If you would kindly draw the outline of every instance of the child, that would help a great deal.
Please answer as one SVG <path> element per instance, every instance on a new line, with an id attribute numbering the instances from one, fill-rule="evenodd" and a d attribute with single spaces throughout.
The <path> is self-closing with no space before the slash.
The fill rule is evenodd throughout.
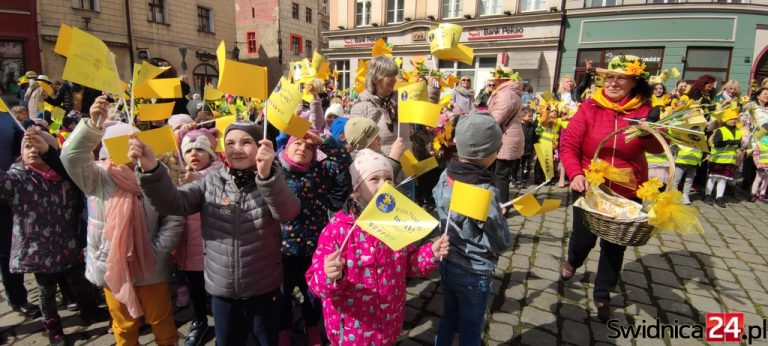
<path id="1" fill-rule="evenodd" d="M 380 128 L 373 120 L 362 117 L 352 117 L 347 122 L 344 128 L 344 134 L 349 150 L 353 156 L 359 151 L 365 149 L 370 149 L 378 153 L 383 154 L 381 145 Z M 398 177 L 400 170 L 400 166 L 399 162 L 400 158 L 405 151 L 404 142 L 402 138 L 397 138 L 392 144 L 388 158 L 393 167 L 393 171 L 396 178 L 403 178 L 397 180 L 400 181 L 405 177 Z"/>
<path id="2" fill-rule="evenodd" d="M 128 134 L 137 130 L 126 124 L 118 123 L 104 129 L 103 125 L 108 116 L 106 96 L 99 96 L 90 108 L 90 118 L 82 120 L 67 140 L 62 150 L 61 159 L 64 167 L 73 180 L 88 197 L 88 219 L 86 262 L 86 278 L 97 286 L 103 287 L 110 314 L 113 320 L 112 327 L 117 345 L 137 345 L 142 319 L 151 326 L 157 345 L 176 345 L 178 334 L 174 321 L 170 297 L 168 290 L 170 252 L 174 249 L 183 230 L 183 218 L 161 215 L 143 199 L 131 165 L 114 165 L 108 158 L 106 147 L 102 146 L 99 157 L 105 161 L 99 165 L 94 161 L 93 151 L 102 140 Z"/>
<path id="3" fill-rule="evenodd" d="M 191 300 L 194 317 L 188 334 L 185 340 L 185 345 L 197 345 L 202 339 L 208 327 L 207 318 L 207 305 L 208 301 L 204 283 L 203 242 L 201 232 L 201 219 L 199 213 L 186 217 L 185 229 L 176 251 L 176 258 L 178 269 L 182 271 L 187 283 L 186 287 L 188 296 Z M 224 165 L 216 159 L 215 149 L 217 144 L 218 130 L 201 128 L 193 130 L 181 129 L 179 133 L 181 138 L 181 147 L 187 170 L 180 178 L 180 185 L 188 184 L 194 181 L 202 179 L 210 173 L 218 170 Z"/>
<path id="4" fill-rule="evenodd" d="M 40 292 L 40 309 L 43 315 L 43 323 L 51 345 L 65 345 L 65 339 L 60 316 L 57 311 L 56 292 L 58 279 L 63 278 L 69 283 L 82 310 L 82 318 L 86 325 L 93 323 L 97 309 L 97 303 L 83 275 L 82 248 L 77 240 L 84 197 L 61 168 L 55 139 L 51 135 L 32 129 L 22 139 L 22 161 L 11 166 L 7 172 L 0 170 L 0 202 L 10 204 L 14 219 L 10 265 L 10 271 L 14 273 L 33 273 Z M 46 161 L 50 162 L 57 170 L 48 165 Z"/>
<path id="5" fill-rule="evenodd" d="M 330 138 L 321 139 L 315 130 L 310 130 L 302 139 L 290 137 L 284 150 L 279 153 L 279 160 L 288 184 L 301 202 L 300 214 L 295 219 L 282 224 L 283 282 L 281 286 L 280 311 L 280 326 L 279 345 L 291 345 L 293 314 L 293 291 L 298 286 L 304 298 L 302 309 L 308 346 L 318 346 L 322 344 L 322 336 L 318 326 L 321 318 L 321 307 L 319 299 L 308 292 L 308 287 L 304 274 L 310 266 L 320 233 L 329 220 L 328 209 L 333 209 L 328 192 L 333 191 L 337 183 L 335 178 L 343 175 L 351 163 L 351 158 L 348 152 L 341 147 L 340 143 Z M 323 162 L 316 160 L 315 153 L 318 148 L 328 156 Z"/>
<path id="6" fill-rule="evenodd" d="M 437 241 L 417 247 L 413 244 L 399 251 L 394 251 L 355 225 L 355 221 L 382 185 L 393 181 L 392 167 L 384 156 L 369 149 L 362 149 L 350 168 L 354 193 L 342 211 L 338 212 L 321 233 L 317 249 L 312 259 L 312 265 L 305 275 L 310 291 L 322 298 L 326 333 L 332 345 L 348 344 L 363 345 L 392 345 L 400 334 L 404 318 L 406 277 L 427 275 L 438 266 L 440 257 L 448 255 L 448 239 L 445 235 Z"/>
<path id="7" fill-rule="evenodd" d="M 275 156 L 271 141 L 262 138 L 264 129 L 250 122 L 235 122 L 227 127 L 225 134 L 225 152 L 226 166 L 210 173 L 204 178 L 177 188 L 168 175 L 166 167 L 158 162 L 150 148 L 136 138 L 130 139 L 129 157 L 141 164 L 137 174 L 142 191 L 151 204 L 163 213 L 184 216 L 200 213 L 204 248 L 205 289 L 212 297 L 212 308 L 215 324 L 216 344 L 221 345 L 246 345 L 249 333 L 262 345 L 276 345 L 278 341 L 278 324 L 277 317 L 279 290 L 283 275 L 281 249 L 280 222 L 288 222 L 298 216 L 300 203 L 286 182 L 282 170 L 273 164 Z"/>
<path id="8" fill-rule="evenodd" d="M 768 201 L 768 199 L 765 194 L 768 183 L 768 135 L 765 135 L 753 145 L 753 157 L 757 170 L 757 176 L 752 184 L 750 202 L 755 202 L 758 198 L 763 202 Z"/>
<path id="9" fill-rule="evenodd" d="M 518 158 L 516 165 L 513 161 L 512 172 L 512 182 L 517 181 L 517 188 L 523 188 L 528 186 L 528 180 L 532 165 L 532 159 L 535 153 L 534 145 L 538 139 L 536 132 L 539 123 L 533 119 L 533 110 L 529 107 L 524 107 L 522 110 L 522 124 L 525 141 L 523 156 L 519 160 Z M 522 170 L 519 181 L 517 180 L 518 174 L 518 170 Z"/>
<path id="10" fill-rule="evenodd" d="M 675 161 L 675 179 L 673 187 L 678 189 L 680 182 L 684 179 L 684 186 L 682 192 L 683 196 L 681 202 L 686 205 L 690 205 L 690 193 L 697 171 L 702 159 L 702 152 L 698 149 L 680 144 L 676 144 L 678 149 Z"/>
<path id="11" fill-rule="evenodd" d="M 453 343 L 454 334 L 459 332 L 459 345 L 480 345 L 486 307 L 490 291 L 490 282 L 500 254 L 512 244 L 507 222 L 500 207 L 499 192 L 493 183 L 494 175 L 488 168 L 494 161 L 501 146 L 502 130 L 493 118 L 480 114 L 470 114 L 459 121 L 456 130 L 456 145 L 458 152 L 458 158 L 451 161 L 434 190 L 438 214 L 442 224 L 449 223 L 448 232 L 453 250 L 440 265 L 441 283 L 444 300 L 444 310 L 435 341 L 435 345 L 449 345 Z M 451 212 L 451 220 L 447 219 L 454 181 L 459 181 L 477 186 L 493 192 L 493 196 L 487 220 L 482 222 Z"/>
<path id="12" fill-rule="evenodd" d="M 737 167 L 736 162 L 738 156 L 742 154 L 741 141 L 744 132 L 736 128 L 739 115 L 737 111 L 733 109 L 728 109 L 724 114 L 721 120 L 724 124 L 717 129 L 712 135 L 711 141 L 711 155 L 709 171 L 709 179 L 706 186 L 705 203 L 711 203 L 712 199 L 711 194 L 716 187 L 716 193 L 715 204 L 721 208 L 725 208 L 724 198 L 723 197 L 727 182 L 732 180 L 736 177 Z"/>

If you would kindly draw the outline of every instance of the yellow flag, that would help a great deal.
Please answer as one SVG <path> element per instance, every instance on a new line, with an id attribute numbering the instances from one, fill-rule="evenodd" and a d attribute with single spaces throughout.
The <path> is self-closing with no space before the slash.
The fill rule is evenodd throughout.
<path id="1" fill-rule="evenodd" d="M 133 85 L 139 86 L 156 77 L 170 68 L 170 66 L 162 67 L 157 67 L 145 61 L 140 64 L 134 64 L 133 79 Z"/>
<path id="2" fill-rule="evenodd" d="M 408 176 L 412 177 L 416 177 L 421 175 L 439 166 L 435 157 L 430 157 L 422 161 L 418 161 L 410 149 L 405 151 L 401 157 L 400 161 L 403 172 Z"/>
<path id="3" fill-rule="evenodd" d="M 281 81 L 270 96 L 267 105 L 267 121 L 280 130 L 290 135 L 298 138 L 302 138 L 311 125 L 309 121 L 294 115 L 294 113 L 301 101 L 302 96 L 301 92 L 297 89 L 297 85 L 293 84 L 286 78 L 281 78 Z"/>
<path id="4" fill-rule="evenodd" d="M 407 101 L 398 103 L 398 114 L 400 123 L 413 123 L 420 124 L 431 127 L 437 127 L 438 121 L 441 111 L 441 107 L 440 105 L 425 101 Z"/>
<path id="5" fill-rule="evenodd" d="M 110 52 L 105 43 L 98 38 L 77 28 L 72 28 L 72 37 L 62 78 L 73 82 L 116 95 L 122 95 L 121 91 L 120 80 L 117 72 L 114 54 Z"/>
<path id="6" fill-rule="evenodd" d="M 54 52 L 63 56 L 68 56 L 69 48 L 71 44 L 72 36 L 72 27 L 66 24 L 62 23 L 60 29 L 58 33 L 58 37 L 54 48 Z"/>
<path id="7" fill-rule="evenodd" d="M 683 122 L 674 124 L 676 128 L 668 128 L 669 137 L 673 142 L 677 142 L 699 150 L 703 152 L 709 152 L 710 150 L 707 142 L 707 138 L 704 132 L 707 122 L 703 116 L 699 115 L 687 119 Z"/>
<path id="8" fill-rule="evenodd" d="M 9 108 L 2 98 L 0 96 L 0 112 L 10 112 Z"/>
<path id="9" fill-rule="evenodd" d="M 367 70 L 368 60 L 358 60 L 358 65 L 355 76 L 355 81 L 356 83 L 355 90 L 358 94 L 364 90 L 365 86 Z"/>
<path id="10" fill-rule="evenodd" d="M 428 39 L 430 42 L 430 49 L 433 54 L 438 50 L 454 48 L 458 45 L 463 28 L 459 25 L 443 23 L 439 25 L 437 29 L 429 31 L 428 35 Z"/>
<path id="11" fill-rule="evenodd" d="M 175 102 L 166 102 L 168 103 L 144 104 L 138 104 L 137 107 L 138 114 L 141 121 L 151 121 L 164 120 L 169 118 L 172 114 Z"/>
<path id="12" fill-rule="evenodd" d="M 363 211 L 356 222 L 359 227 L 384 243 L 393 250 L 397 251 L 425 237 L 438 226 L 439 222 L 433 217 L 389 184 L 384 184 Z"/>
<path id="13" fill-rule="evenodd" d="M 315 77 L 322 80 L 327 81 L 330 77 L 330 62 L 325 61 L 327 62 L 322 62 L 316 72 Z"/>
<path id="14" fill-rule="evenodd" d="M 519 197 L 512 202 L 515 209 L 522 215 L 526 217 L 530 217 L 548 212 L 559 208 L 561 201 L 560 199 L 545 199 L 541 205 L 539 203 L 533 194 L 526 194 Z"/>
<path id="15" fill-rule="evenodd" d="M 394 90 L 400 90 L 398 89 L 414 84 L 419 83 L 421 82 L 413 81 L 414 82 L 408 81 L 398 81 L 395 83 Z"/>
<path id="16" fill-rule="evenodd" d="M 51 113 L 51 119 L 57 122 L 61 122 L 65 116 L 65 110 L 59 107 L 54 107 L 52 112 Z"/>
<path id="17" fill-rule="evenodd" d="M 554 176 L 554 167 L 553 150 L 551 142 L 541 142 L 534 144 L 534 148 L 540 164 L 545 175 L 545 179 L 548 180 L 552 179 Z"/>
<path id="18" fill-rule="evenodd" d="M 451 98 L 452 100 L 451 94 L 446 94 L 439 102 L 440 107 L 443 108 L 447 108 L 450 106 Z"/>
<path id="19" fill-rule="evenodd" d="M 453 189 L 451 197 L 450 210 L 466 216 L 483 222 L 487 219 L 492 199 L 492 192 L 488 190 L 469 184 L 463 183 L 459 181 L 454 181 Z"/>
<path id="20" fill-rule="evenodd" d="M 227 116 L 216 119 L 215 124 L 216 129 L 219 131 L 218 143 L 217 144 L 216 152 L 224 152 L 224 135 L 228 126 L 233 123 L 237 121 L 237 115 L 233 115 L 231 116 Z"/>
<path id="21" fill-rule="evenodd" d="M 375 43 L 372 48 L 372 57 L 376 57 L 382 55 L 391 57 L 392 55 L 392 45 L 388 44 L 385 39 L 381 38 L 379 38 Z"/>
<path id="22" fill-rule="evenodd" d="M 224 96 L 224 93 L 220 91 L 211 85 L 206 85 L 204 89 L 204 100 L 209 101 L 216 101 L 220 99 Z"/>
<path id="23" fill-rule="evenodd" d="M 52 97 L 56 95 L 53 95 L 53 90 L 52 85 L 44 81 L 41 80 L 37 82 L 39 85 L 47 95 L 51 97 Z"/>
<path id="24" fill-rule="evenodd" d="M 237 61 L 226 59 L 226 48 L 223 40 L 217 50 L 217 58 L 219 70 L 219 75 L 217 89 L 229 93 L 239 96 L 248 97 L 254 97 L 262 100 L 267 98 L 267 83 L 268 73 L 266 67 L 244 63 Z"/>
<path id="25" fill-rule="evenodd" d="M 307 81 L 313 79 L 316 73 L 316 71 L 312 66 L 308 59 L 305 58 L 300 61 L 294 62 L 291 63 L 291 73 L 293 78 L 293 82 L 303 81 Z"/>
<path id="26" fill-rule="evenodd" d="M 399 87 L 401 88 L 396 89 L 398 93 L 398 102 L 403 102 L 411 100 L 424 101 L 428 101 L 428 94 L 427 85 L 425 81 L 414 83 L 407 85 Z"/>
<path id="27" fill-rule="evenodd" d="M 471 48 L 463 44 L 458 44 L 456 47 L 444 49 L 440 49 L 433 52 L 434 56 L 441 60 L 452 61 L 457 61 L 461 62 L 465 64 L 472 65 L 474 60 L 474 50 Z"/>
<path id="28" fill-rule="evenodd" d="M 680 77 L 681 73 L 679 71 L 676 67 L 672 67 L 671 72 L 672 73 L 674 78 L 676 78 Z"/>
<path id="29" fill-rule="evenodd" d="M 132 95 L 137 98 L 157 98 L 166 99 L 179 98 L 183 97 L 182 93 L 180 81 L 178 78 L 167 78 L 163 79 L 155 79 L 149 80 L 142 84 L 135 87 Z"/>
<path id="30" fill-rule="evenodd" d="M 135 133 L 138 139 L 151 147 L 155 154 L 162 154 L 177 151 L 176 141 L 172 130 L 168 125 L 160 128 Z M 128 156 L 129 144 L 128 146 L 129 135 L 124 135 L 103 140 L 112 161 L 117 165 L 124 164 L 131 162 Z"/>
<path id="31" fill-rule="evenodd" d="M 313 55 L 311 63 L 312 68 L 316 71 L 320 71 L 321 67 L 321 64 L 326 61 L 323 55 L 321 55 L 316 49 L 313 51 Z"/>
<path id="32" fill-rule="evenodd" d="M 288 122 L 284 122 L 281 118 L 277 117 L 273 118 L 268 116 L 268 121 L 274 125 L 275 127 L 289 135 L 298 138 L 303 138 L 307 131 L 311 128 L 312 124 L 310 121 L 294 115 L 290 118 Z"/>

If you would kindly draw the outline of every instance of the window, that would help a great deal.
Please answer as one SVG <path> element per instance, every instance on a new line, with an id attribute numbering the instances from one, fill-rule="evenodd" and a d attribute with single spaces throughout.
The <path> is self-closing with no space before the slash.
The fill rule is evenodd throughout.
<path id="1" fill-rule="evenodd" d="M 0 95 L 15 95 L 17 89 L 15 89 L 16 83 L 19 77 L 24 75 L 25 67 L 24 45 L 23 41 L 8 40 L 6 39 L 0 38 L 0 66 L 2 66 L 2 78 L 0 78 Z"/>
<path id="2" fill-rule="evenodd" d="M 311 58 L 313 53 L 313 44 L 311 40 L 305 40 L 305 50 L 307 54 L 307 56 Z"/>
<path id="3" fill-rule="evenodd" d="M 321 5 L 321 13 L 324 15 L 328 15 L 328 0 L 322 0 Z"/>
<path id="4" fill-rule="evenodd" d="M 487 15 L 500 14 L 502 9 L 501 4 L 502 6 L 502 0 L 481 0 L 479 3 L 479 11 L 478 11 L 480 15 Z"/>
<path id="5" fill-rule="evenodd" d="M 521 10 L 520 8 L 521 13 L 537 11 L 546 11 L 546 0 L 521 0 L 520 5 L 521 3 Z M 605 0 L 608 1 L 616 1 L 614 0 Z"/>
<path id="6" fill-rule="evenodd" d="M 218 73 L 217 69 L 213 65 L 206 63 L 201 63 L 193 69 L 194 88 L 195 86 L 197 91 L 204 91 L 206 85 L 216 85 L 218 80 Z"/>
<path id="7" fill-rule="evenodd" d="M 731 64 L 731 48 L 720 48 L 708 47 L 694 48 L 688 47 L 686 55 L 686 62 L 683 80 L 694 80 L 698 78 L 702 75 L 707 74 L 714 76 L 719 81 L 727 81 L 729 74 L 729 68 Z"/>
<path id="8" fill-rule="evenodd" d="M 291 51 L 294 55 L 298 55 L 302 54 L 303 50 L 303 37 L 299 35 L 292 34 L 290 35 L 291 43 Z"/>
<path id="9" fill-rule="evenodd" d="M 98 0 L 72 0 L 72 8 L 81 9 L 86 10 L 97 11 L 99 10 L 98 5 Z"/>
<path id="10" fill-rule="evenodd" d="M 371 19 L 370 21 L 371 15 L 371 1 L 361 0 L 356 0 L 356 26 L 365 26 L 370 25 Z"/>
<path id="11" fill-rule="evenodd" d="M 462 0 L 442 0 L 443 4 L 442 8 L 443 12 L 443 19 L 459 18 L 461 15 L 462 4 Z"/>
<path id="12" fill-rule="evenodd" d="M 338 74 L 338 79 L 336 82 L 337 90 L 342 90 L 350 88 L 350 60 L 338 60 L 340 61 L 335 61 L 335 65 L 334 69 Z"/>
<path id="13" fill-rule="evenodd" d="M 593 68 L 601 67 L 605 68 L 610 60 L 614 57 L 622 54 L 629 55 L 634 55 L 640 57 L 646 65 L 646 71 L 653 75 L 657 74 L 662 66 L 664 53 L 664 48 L 658 47 L 652 47 L 648 48 L 621 48 L 599 49 L 580 49 L 577 54 L 577 59 L 576 70 L 574 74 L 574 80 L 578 83 L 586 71 L 586 60 L 592 60 Z"/>
<path id="14" fill-rule="evenodd" d="M 299 19 L 299 5 L 296 3 L 292 3 L 292 15 L 293 19 Z"/>
<path id="15" fill-rule="evenodd" d="M 387 0 L 387 23 L 398 23 L 403 21 L 404 5 L 404 0 Z"/>
<path id="16" fill-rule="evenodd" d="M 198 31 L 204 32 L 213 33 L 213 25 L 212 10 L 208 8 L 202 7 L 198 7 Z"/>
<path id="17" fill-rule="evenodd" d="M 485 80 L 491 78 L 491 71 L 497 67 L 497 60 L 495 56 L 493 57 L 476 57 L 472 65 L 468 65 L 461 62 L 443 61 L 439 61 L 438 66 L 442 72 L 452 73 L 459 77 L 467 76 L 471 78 L 472 86 L 476 89 L 478 88 L 474 86 L 481 86 L 485 84 Z"/>
<path id="18" fill-rule="evenodd" d="M 607 7 L 621 5 L 621 0 L 585 0 L 585 7 L 589 8 L 592 7 Z"/>
<path id="19" fill-rule="evenodd" d="M 306 9 L 306 22 L 311 23 L 312 23 L 312 9 L 308 7 Z"/>
<path id="20" fill-rule="evenodd" d="M 164 3 L 165 5 L 165 0 L 149 0 L 148 5 L 149 9 L 148 18 L 149 21 L 157 23 L 166 23 L 165 8 Z"/>
<path id="21" fill-rule="evenodd" d="M 255 32 L 247 32 L 246 37 L 248 53 L 251 54 L 256 54 L 257 52 L 257 47 L 256 36 Z"/>

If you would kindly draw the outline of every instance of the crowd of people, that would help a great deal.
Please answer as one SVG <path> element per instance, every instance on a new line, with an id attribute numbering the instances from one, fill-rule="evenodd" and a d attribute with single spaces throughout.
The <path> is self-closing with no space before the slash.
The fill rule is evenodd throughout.
<path id="1" fill-rule="evenodd" d="M 173 116 L 164 121 L 132 121 L 128 107 L 93 89 L 67 81 L 55 82 L 30 70 L 21 78 L 17 104 L 0 116 L 0 212 L 2 279 L 10 306 L 33 319 L 40 316 L 51 345 L 65 344 L 57 292 L 66 308 L 78 310 L 84 326 L 108 318 L 117 345 L 136 345 L 142 323 L 150 325 L 157 345 L 175 345 L 179 340 L 173 313 L 172 286 L 177 307 L 190 305 L 194 316 L 184 345 L 198 345 L 210 331 L 207 316 L 212 315 L 218 345 L 243 345 L 251 335 L 262 345 L 290 345 L 293 339 L 295 290 L 300 292 L 301 317 L 308 345 L 321 345 L 325 338 L 333 344 L 389 345 L 398 340 L 404 319 L 406 279 L 438 271 L 444 299 L 442 316 L 435 341 L 436 345 L 451 345 L 457 333 L 460 345 L 480 345 L 492 276 L 500 254 L 513 245 L 506 218 L 513 212 L 500 205 L 510 200 L 511 191 L 546 182 L 533 145 L 549 144 L 558 170 L 557 186 L 580 194 L 589 187 L 584 173 L 594 156 L 631 171 L 639 184 L 655 177 L 683 191 L 683 203 L 689 204 L 695 181 L 706 202 L 725 208 L 724 196 L 740 176 L 753 201 L 766 201 L 768 170 L 768 116 L 768 81 L 749 89 L 745 98 L 737 81 L 729 80 L 715 93 L 716 78 L 704 74 L 689 85 L 680 79 L 669 94 L 663 83 L 652 83 L 640 57 L 618 55 L 604 68 L 593 69 L 588 61 L 586 74 L 578 83 L 568 75 L 559 80 L 557 92 L 537 93 L 509 68 L 498 67 L 477 95 L 468 76 L 461 77 L 455 86 L 445 87 L 433 73 L 414 72 L 427 86 L 427 100 L 437 104 L 446 94 L 451 96 L 435 127 L 399 122 L 396 82 L 403 81 L 403 71 L 391 57 L 379 56 L 370 60 L 362 93 L 337 89 L 333 80 L 306 83 L 310 99 L 297 108 L 296 115 L 311 121 L 313 127 L 301 138 L 282 133 L 265 120 L 260 103 L 228 94 L 219 101 L 201 100 L 182 79 L 183 97 L 176 100 Z M 391 184 L 439 218 L 446 233 L 395 252 L 355 223 L 382 185 Z M 706 109 L 708 151 L 676 143 L 674 180 L 662 145 L 649 135 L 630 139 L 622 132 L 596 153 L 597 144 L 617 130 L 632 125 L 648 133 L 660 118 L 682 103 Z M 610 294 L 619 280 L 625 247 L 603 239 L 593 293 L 599 320 L 610 320 Z M 487 221 L 483 222 L 449 211 L 452 191 L 456 181 L 478 186 L 494 193 Z M 582 265 L 598 238 L 583 221 L 583 212 L 575 207 L 567 257 L 560 267 L 561 280 L 569 280 Z M 180 151 L 158 155 L 132 133 L 165 126 L 171 127 Z M 400 160 L 409 149 L 419 161 L 436 156 L 440 166 L 414 179 L 407 177 Z M 103 142 L 129 134 L 128 164 L 116 164 Z M 33 274 L 39 290 L 39 307 L 28 302 L 23 274 Z M 621 196 L 636 201 L 635 191 L 608 181 L 607 186 Z M 226 114 L 240 119 L 218 132 L 214 120 Z M 173 79 L 177 72 L 171 67 L 162 74 Z"/>

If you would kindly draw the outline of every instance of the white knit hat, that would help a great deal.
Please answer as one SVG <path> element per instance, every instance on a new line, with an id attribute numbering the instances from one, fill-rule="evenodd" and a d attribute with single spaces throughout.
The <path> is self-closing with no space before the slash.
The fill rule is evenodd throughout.
<path id="1" fill-rule="evenodd" d="M 184 133 L 183 136 L 181 146 L 182 150 L 182 154 L 186 154 L 190 149 L 200 149 L 210 153 L 212 161 L 216 159 L 216 154 L 214 150 L 217 144 L 217 131 L 214 127 L 212 130 L 202 128 Z"/>
<path id="2" fill-rule="evenodd" d="M 374 173 L 381 171 L 387 171 L 391 173 L 393 172 L 392 166 L 386 157 L 370 149 L 363 149 L 358 152 L 353 163 L 352 164 L 349 169 L 353 186 L 353 191 L 357 189 L 367 177 Z"/>
<path id="3" fill-rule="evenodd" d="M 326 111 L 325 112 L 325 117 L 327 117 L 332 114 L 338 116 L 336 117 L 340 117 L 344 115 L 344 110 L 342 105 L 338 103 L 337 103 L 330 105 Z"/>

